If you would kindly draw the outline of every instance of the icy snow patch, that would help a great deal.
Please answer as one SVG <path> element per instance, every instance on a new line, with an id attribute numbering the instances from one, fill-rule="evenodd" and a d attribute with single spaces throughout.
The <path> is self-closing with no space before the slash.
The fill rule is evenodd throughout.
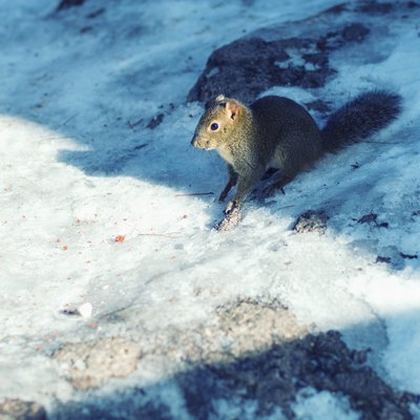
<path id="1" fill-rule="evenodd" d="M 297 401 L 294 406 L 294 412 L 297 418 L 308 420 L 322 420 L 327 418 L 333 420 L 341 420 L 345 419 L 350 420 L 356 420 L 360 418 L 360 416 L 350 409 L 348 401 L 344 398 L 333 394 L 327 391 L 317 392 L 312 389 L 304 389 L 297 395 Z"/>

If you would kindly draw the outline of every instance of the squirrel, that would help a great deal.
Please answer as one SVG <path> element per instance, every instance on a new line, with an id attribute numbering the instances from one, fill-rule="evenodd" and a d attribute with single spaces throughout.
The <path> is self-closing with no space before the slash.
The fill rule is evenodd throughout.
<path id="1" fill-rule="evenodd" d="M 271 188 L 281 188 L 303 170 L 307 168 L 327 152 L 334 152 L 341 147 L 361 140 L 386 126 L 398 116 L 401 108 L 401 98 L 398 94 L 381 90 L 361 94 L 340 108 L 331 115 L 324 127 L 320 129 L 312 117 L 303 106 L 292 100 L 285 97 L 273 96 L 262 97 L 248 106 L 236 99 L 219 95 L 209 103 L 197 126 L 191 143 L 194 147 L 207 150 L 215 149 L 226 162 L 228 169 L 228 182 L 219 197 L 219 201 L 224 201 L 232 188 L 237 184 L 237 190 L 234 197 L 225 208 L 225 217 L 216 228 L 221 231 L 231 229 L 233 214 L 239 221 L 239 209 L 243 201 L 260 180 L 269 168 L 280 169 L 281 177 Z"/>

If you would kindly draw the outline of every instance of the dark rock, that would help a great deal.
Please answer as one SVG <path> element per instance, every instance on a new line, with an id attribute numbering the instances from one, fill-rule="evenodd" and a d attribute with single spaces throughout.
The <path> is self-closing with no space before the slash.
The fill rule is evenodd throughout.
<path id="1" fill-rule="evenodd" d="M 369 214 L 364 215 L 360 218 L 356 221 L 361 224 L 368 223 L 377 223 L 377 214 L 373 213 L 369 213 Z"/>
<path id="2" fill-rule="evenodd" d="M 158 113 L 160 114 L 155 115 L 149 122 L 146 127 L 150 129 L 154 129 L 155 128 L 161 124 L 164 118 L 164 114 L 162 113 Z"/>
<path id="3" fill-rule="evenodd" d="M 407 4 L 407 6 L 409 9 L 416 8 L 420 7 L 420 4 L 414 1 L 408 1 Z"/>
<path id="4" fill-rule="evenodd" d="M 184 360 L 182 370 L 156 384 L 143 387 L 133 387 L 118 391 L 103 400 L 103 395 L 92 394 L 84 400 L 62 403 L 54 417 L 63 420 L 78 418 L 82 419 L 101 418 L 136 418 L 171 419 L 176 417 L 166 405 L 165 398 L 160 398 L 167 386 L 180 388 L 181 403 L 188 411 L 191 417 L 197 419 L 220 418 L 231 407 L 236 418 L 260 418 L 266 415 L 274 415 L 277 419 L 280 409 L 286 418 L 295 418 L 293 406 L 300 391 L 309 388 L 333 393 L 348 400 L 351 408 L 357 411 L 363 419 L 410 419 L 410 403 L 418 404 L 420 396 L 393 390 L 367 363 L 368 350 L 350 350 L 343 341 L 339 332 L 331 331 L 315 335 L 299 324 L 294 316 L 281 302 L 260 297 L 256 299 L 239 299 L 218 307 L 215 313 L 216 319 L 192 330 L 171 329 L 171 340 L 161 340 L 163 330 L 156 334 L 156 341 L 149 346 L 144 341 L 145 357 L 149 354 L 160 357 L 170 355 L 170 360 Z M 104 357 L 94 357 L 96 367 L 93 371 L 91 346 L 83 347 L 80 354 L 80 343 L 70 345 L 65 358 L 65 366 L 77 360 L 82 360 L 89 365 L 83 372 L 73 372 L 89 376 L 89 380 L 101 370 L 108 372 L 110 363 L 103 363 Z M 112 359 L 112 365 L 117 364 L 121 354 L 117 351 Z M 84 355 L 86 349 L 90 349 L 88 360 Z"/>
<path id="5" fill-rule="evenodd" d="M 354 23 L 344 28 L 342 32 L 342 36 L 345 41 L 350 42 L 362 42 L 368 34 L 369 33 L 369 29 L 363 25 L 359 23 Z"/>
<path id="6" fill-rule="evenodd" d="M 151 419 L 156 420 L 174 420 L 170 410 L 167 406 L 156 401 L 145 401 L 144 397 L 145 393 L 142 389 L 132 389 L 128 392 L 115 392 L 110 401 L 106 401 L 106 404 L 98 404 L 101 399 L 97 395 L 93 398 L 86 398 L 81 401 L 72 401 L 65 404 L 58 403 L 58 413 L 54 413 L 54 419 L 61 420 L 92 420 L 96 419 L 107 420 L 125 419 L 129 420 L 142 419 L 147 420 Z"/>
<path id="7" fill-rule="evenodd" d="M 188 101 L 196 101 L 207 102 L 217 95 L 222 93 L 227 96 L 233 96 L 247 102 L 251 101 L 262 92 L 275 85 L 311 87 L 320 87 L 324 85 L 328 77 L 333 74 L 334 70 L 329 68 L 328 57 L 326 53 L 317 48 L 317 39 L 303 39 L 291 38 L 271 42 L 258 38 L 249 38 L 236 41 L 220 48 L 213 52 L 208 60 L 206 68 L 188 95 Z M 306 62 L 312 65 L 311 69 L 307 69 L 304 65 L 295 64 L 291 56 L 287 53 L 285 49 L 294 50 L 302 57 L 306 55 Z"/>
<path id="8" fill-rule="evenodd" d="M 378 255 L 375 262 L 378 263 L 391 263 L 391 257 L 379 256 Z"/>
<path id="9" fill-rule="evenodd" d="M 370 213 L 363 216 L 357 220 L 358 223 L 363 224 L 369 224 L 373 225 L 378 228 L 388 228 L 390 223 L 384 222 L 379 223 L 377 220 L 378 215 L 374 213 Z"/>
<path id="10" fill-rule="evenodd" d="M 324 211 L 319 211 L 309 210 L 304 213 L 300 215 L 295 223 L 292 228 L 295 232 L 302 233 L 311 232 L 315 231 L 320 233 L 324 233 L 327 227 L 327 223 L 328 217 Z"/>
<path id="11" fill-rule="evenodd" d="M 347 10 L 347 5 L 346 3 L 342 3 L 335 6 L 333 6 L 327 9 L 323 12 L 320 14 L 336 14 L 338 15 L 342 13 Z"/>
<path id="12" fill-rule="evenodd" d="M 260 94 L 273 86 L 299 86 L 305 88 L 320 88 L 337 72 L 330 64 L 329 57 L 332 51 L 342 48 L 349 44 L 363 42 L 370 31 L 368 27 L 356 21 L 352 23 L 340 26 L 335 23 L 336 16 L 347 11 L 347 5 L 342 5 L 329 9 L 322 14 L 324 18 L 331 21 L 331 25 L 324 25 L 315 32 L 311 33 L 307 30 L 308 21 L 294 22 L 294 32 L 301 35 L 286 37 L 282 36 L 270 37 L 262 30 L 256 32 L 252 35 L 241 38 L 214 51 L 210 56 L 203 72 L 187 96 L 188 101 L 199 101 L 205 103 L 221 93 L 227 96 L 233 96 L 245 102 L 250 103 Z"/>
<path id="13" fill-rule="evenodd" d="M 418 255 L 414 254 L 406 254 L 402 252 L 400 252 L 400 256 L 405 259 L 418 259 Z"/>
<path id="14" fill-rule="evenodd" d="M 417 396 L 392 390 L 366 363 L 366 352 L 353 351 L 348 349 L 338 332 L 331 331 L 324 334 L 306 336 L 305 338 L 274 346 L 259 354 L 246 356 L 228 364 L 206 364 L 177 376 L 177 381 L 181 385 L 189 412 L 195 418 L 208 418 L 215 415 L 213 401 L 223 399 L 236 402 L 236 407 L 244 406 L 246 401 L 256 401 L 258 408 L 257 415 L 261 416 L 271 414 L 276 407 L 280 407 L 287 418 L 294 417 L 291 406 L 295 401 L 296 395 L 302 388 L 311 387 L 319 391 L 328 391 L 347 397 L 352 408 L 360 413 L 364 419 L 383 418 L 411 419 L 409 403 L 415 400 Z"/>
<path id="15" fill-rule="evenodd" d="M 353 58 L 360 60 L 357 49 L 351 49 L 351 45 L 364 43 L 372 53 L 366 52 L 366 61 L 385 59 L 388 52 L 375 50 L 372 42 L 366 41 L 373 37 L 384 38 L 388 26 L 401 20 L 403 16 L 415 23 L 420 8 L 417 2 L 381 2 L 368 0 L 343 3 L 305 20 L 262 28 L 219 48 L 212 52 L 202 73 L 188 94 L 187 100 L 205 103 L 219 94 L 235 97 L 247 103 L 251 103 L 265 91 L 274 86 L 298 86 L 306 89 L 319 88 L 334 77 L 337 72 L 332 57 L 332 52 L 339 50 L 349 51 L 349 62 Z"/>
<path id="16" fill-rule="evenodd" d="M 57 5 L 56 11 L 59 11 L 64 10 L 73 7 L 80 6 L 84 4 L 86 0 L 61 0 L 61 1 L 58 6 Z"/>
<path id="17" fill-rule="evenodd" d="M 392 3 L 386 2 L 368 1 L 368 2 L 360 6 L 359 9 L 361 12 L 375 14 L 385 14 L 390 13 L 393 9 L 394 5 Z"/>

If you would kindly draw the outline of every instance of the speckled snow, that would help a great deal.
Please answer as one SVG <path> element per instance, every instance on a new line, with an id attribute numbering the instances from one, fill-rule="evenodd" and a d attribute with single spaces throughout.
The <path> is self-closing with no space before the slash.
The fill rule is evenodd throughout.
<path id="1" fill-rule="evenodd" d="M 404 98 L 404 110 L 397 122 L 374 137 L 375 143 L 362 143 L 323 160 L 315 169 L 298 177 L 281 194 L 263 204 L 248 202 L 244 219 L 233 232 L 220 234 L 211 230 L 223 209 L 214 199 L 223 186 L 226 168 L 217 155 L 191 149 L 190 139 L 203 108 L 198 104 L 185 104 L 186 94 L 197 78 L 211 50 L 263 25 L 306 17 L 340 1 L 322 0 L 300 3 L 285 1 L 275 7 L 259 0 L 253 2 L 139 1 L 90 1 L 57 16 L 53 12 L 57 2 L 50 0 L 32 2 L 0 0 L 0 231 L 0 397 L 32 399 L 50 407 L 54 396 L 63 401 L 73 398 L 75 390 L 57 373 L 54 363 L 45 355 L 61 342 L 78 340 L 95 334 L 95 328 L 115 328 L 98 322 L 104 315 L 131 306 L 137 309 L 127 327 L 141 323 L 146 328 L 191 325 L 205 319 L 217 306 L 240 297 L 270 296 L 284 302 L 303 324 L 312 325 L 315 332 L 339 328 L 350 345 L 359 348 L 370 346 L 376 351 L 375 368 L 398 389 L 420 393 L 420 365 L 417 358 L 420 344 L 420 153 L 420 40 L 418 27 L 396 31 L 390 55 L 383 62 L 351 65 L 338 55 L 335 59 L 340 72 L 324 89 L 324 95 L 337 106 L 366 89 L 387 87 L 398 91 Z M 296 217 L 307 209 L 330 209 L 327 233 L 296 234 L 289 230 Z M 348 411 L 345 403 L 324 393 L 299 399 L 296 414 L 334 407 L 339 417 Z M 87 303 L 93 306 L 92 318 L 68 317 L 61 310 Z M 311 93 L 295 88 L 277 88 L 269 91 L 302 101 L 313 98 Z M 378 220 L 389 224 L 387 229 L 356 221 L 368 213 L 378 213 Z M 162 369 L 146 368 L 144 380 L 152 383 L 162 378 Z M 145 127 L 159 113 L 165 116 L 155 129 Z M 107 9 L 97 19 L 86 16 L 103 6 Z M 375 263 L 378 256 L 391 258 L 392 264 Z M 81 326 L 92 322 L 92 331 Z"/>

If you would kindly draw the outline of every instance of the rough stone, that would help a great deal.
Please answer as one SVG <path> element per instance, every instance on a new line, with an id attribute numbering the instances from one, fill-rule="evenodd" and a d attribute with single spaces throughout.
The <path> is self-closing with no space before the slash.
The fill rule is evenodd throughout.
<path id="1" fill-rule="evenodd" d="M 7 399 L 0 403 L 0 419 L 5 420 L 46 420 L 47 416 L 44 407 L 34 402 L 29 401 L 25 401 L 17 399 Z"/>
<path id="2" fill-rule="evenodd" d="M 113 337 L 77 343 L 67 343 L 54 353 L 53 359 L 58 362 L 67 377 L 75 388 L 82 390 L 99 387 L 108 381 L 113 378 L 122 378 L 127 376 L 136 370 L 141 353 L 139 346 L 133 342 L 120 337 Z"/>
<path id="3" fill-rule="evenodd" d="M 164 118 L 164 114 L 163 113 L 159 113 L 152 118 L 147 125 L 147 128 L 153 129 L 160 125 L 162 122 Z"/>
<path id="4" fill-rule="evenodd" d="M 56 10 L 59 11 L 67 9 L 73 7 L 80 6 L 84 4 L 86 0 L 61 0 L 61 1 L 58 5 Z"/>
<path id="5" fill-rule="evenodd" d="M 331 52 L 351 43 L 361 43 L 369 33 L 369 29 L 361 23 L 355 22 L 332 31 L 327 28 L 315 37 L 306 36 L 285 38 L 269 41 L 263 39 L 261 31 L 253 36 L 248 36 L 235 41 L 216 50 L 210 55 L 205 69 L 188 95 L 188 101 L 196 101 L 207 102 L 219 94 L 223 93 L 227 96 L 233 96 L 247 102 L 254 100 L 259 94 L 273 86 L 299 86 L 305 88 L 320 88 L 337 72 L 330 64 L 329 56 Z"/>
<path id="6" fill-rule="evenodd" d="M 320 233 L 324 233 L 327 227 L 327 223 L 328 217 L 323 210 L 319 211 L 309 210 L 299 216 L 296 221 L 292 229 L 299 233 L 316 232 Z"/>
<path id="7" fill-rule="evenodd" d="M 214 363 L 231 360 L 244 354 L 262 351 L 276 344 L 302 337 L 308 333 L 308 327 L 299 323 L 294 315 L 281 303 L 262 299 L 240 299 L 218 308 L 213 316 L 204 324 L 199 326 L 192 330 L 174 328 L 170 330 L 156 332 L 144 355 L 148 354 L 159 355 L 172 360 L 187 360 L 191 363 Z"/>
<path id="8" fill-rule="evenodd" d="M 329 66 L 327 53 L 317 46 L 318 39 L 298 39 L 294 38 L 271 42 L 258 38 L 246 38 L 234 42 L 218 49 L 212 53 L 207 63 L 206 68 L 188 95 L 188 101 L 196 101 L 207 102 L 220 93 L 238 98 L 246 102 L 254 98 L 260 93 L 275 85 L 311 87 L 320 87 L 324 85 L 327 79 L 334 71 Z M 307 63 L 311 63 L 311 69 L 305 68 L 303 55 L 307 56 Z M 300 56 L 296 61 L 295 54 Z"/>
<path id="9" fill-rule="evenodd" d="M 393 10 L 394 6 L 392 3 L 388 2 L 369 1 L 360 6 L 359 10 L 365 13 L 370 13 L 385 14 L 389 13 Z"/>
<path id="10" fill-rule="evenodd" d="M 276 408 L 280 407 L 287 418 L 295 418 L 291 407 L 299 390 L 310 387 L 320 391 L 329 391 L 347 397 L 352 408 L 360 413 L 363 419 L 386 418 L 411 419 L 409 403 L 418 401 L 418 396 L 394 391 L 366 364 L 366 352 L 350 351 L 342 340 L 339 333 L 333 331 L 324 334 L 308 335 L 304 338 L 275 345 L 265 352 L 239 358 L 230 364 L 203 365 L 184 374 L 179 375 L 178 380 L 182 387 L 190 414 L 196 418 L 207 418 L 215 414 L 213 401 L 222 399 L 235 401 L 239 406 L 244 406 L 246 401 L 257 401 L 259 416 L 272 414 Z"/>
<path id="11" fill-rule="evenodd" d="M 256 408 L 255 417 L 281 412 L 288 418 L 294 418 L 292 407 L 300 390 L 307 388 L 329 392 L 347 398 L 351 407 L 365 419 L 386 418 L 411 419 L 410 404 L 420 403 L 420 397 L 413 394 L 395 391 L 367 364 L 369 350 L 356 351 L 348 348 L 337 331 L 310 335 L 308 326 L 301 325 L 290 311 L 280 302 L 262 298 L 239 299 L 217 308 L 212 316 L 201 325 L 190 328 L 160 330 L 141 335 L 144 342 L 135 344 L 118 338 L 106 343 L 102 340 L 84 344 L 68 344 L 65 352 L 55 356 L 60 363 L 73 366 L 70 379 L 85 384 L 79 389 L 85 389 L 105 381 L 101 373 L 103 369 L 121 373 L 109 359 L 121 357 L 121 348 L 134 347 L 128 360 L 129 368 L 125 373 L 135 369 L 139 355 L 137 348 L 143 347 L 142 359 L 146 363 L 148 357 L 166 360 L 172 367 L 178 361 L 178 371 L 150 387 L 134 387 L 115 392 L 109 400 L 98 402 L 94 397 L 86 402 L 72 402 L 61 407 L 57 415 L 59 419 L 84 418 L 149 418 L 174 419 L 163 400 L 155 399 L 151 403 L 149 395 L 156 395 L 156 389 L 163 390 L 168 386 L 178 385 L 187 410 L 192 418 L 218 418 L 217 401 L 223 401 L 234 406 L 239 418 L 245 418 L 250 403 Z M 89 366 L 89 375 L 99 375 L 100 379 L 93 379 L 74 367 L 79 359 Z M 97 360 L 91 364 L 89 357 Z M 124 343 L 116 345 L 116 340 Z"/>
<path id="12" fill-rule="evenodd" d="M 352 54 L 358 54 L 351 46 L 364 43 L 371 33 L 382 38 L 388 24 L 385 18 L 392 22 L 406 16 L 413 16 L 413 10 L 417 10 L 418 6 L 417 2 L 401 2 L 395 3 L 366 0 L 364 1 L 343 3 L 305 20 L 260 29 L 219 48 L 212 52 L 202 73 L 188 94 L 187 100 L 206 103 L 219 94 L 235 97 L 249 104 L 265 91 L 275 86 L 298 86 L 306 89 L 319 88 L 325 85 L 337 72 L 331 59 L 332 54 L 339 50 L 344 50 L 351 60 Z"/>

